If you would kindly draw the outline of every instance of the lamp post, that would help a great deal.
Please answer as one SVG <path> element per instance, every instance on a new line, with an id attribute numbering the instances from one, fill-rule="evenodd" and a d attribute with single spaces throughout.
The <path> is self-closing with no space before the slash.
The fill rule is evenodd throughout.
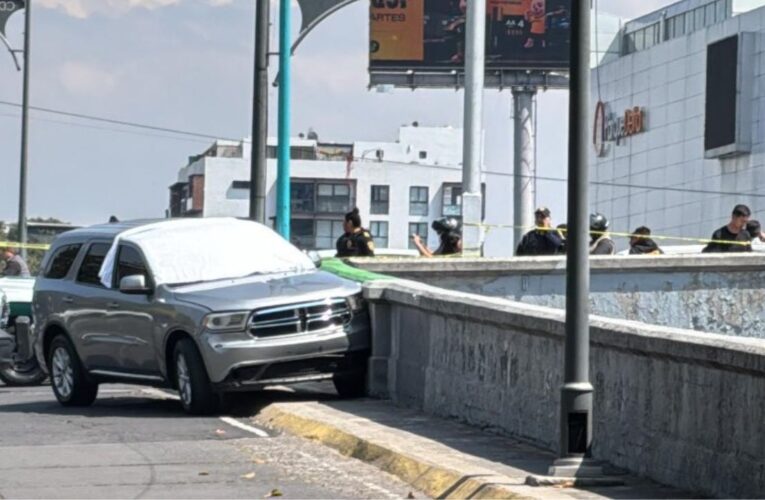
<path id="1" fill-rule="evenodd" d="M 578 477 L 602 475 L 602 469 L 591 462 L 593 390 L 589 377 L 589 241 L 588 188 L 589 171 L 588 160 L 588 114 L 590 85 L 590 0 L 572 0 L 571 64 L 570 75 L 568 195 L 568 224 L 566 282 L 566 308 L 564 382 L 561 393 L 560 436 L 560 457 L 550 469 L 550 476 Z"/>
<path id="2" fill-rule="evenodd" d="M 21 252 L 22 258 L 26 260 L 27 256 L 27 252 L 26 245 L 28 241 L 27 230 L 27 187 L 28 165 L 28 139 L 29 117 L 29 84 L 31 53 L 30 41 L 31 15 L 31 0 L 25 0 L 24 51 L 23 80 L 22 119 L 19 196 L 18 227 L 19 242 L 21 243 Z"/>
<path id="3" fill-rule="evenodd" d="M 268 64 L 269 20 L 270 0 L 256 0 L 254 77 L 252 138 L 251 149 L 250 202 L 249 215 L 252 220 L 265 224 L 266 220 L 267 145 L 268 131 Z"/>

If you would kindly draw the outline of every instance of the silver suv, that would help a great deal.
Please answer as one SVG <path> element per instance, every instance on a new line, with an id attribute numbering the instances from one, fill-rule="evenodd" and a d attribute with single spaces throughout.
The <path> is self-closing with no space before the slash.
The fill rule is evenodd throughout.
<path id="1" fill-rule="evenodd" d="M 116 223 L 71 231 L 58 237 L 43 261 L 33 297 L 34 330 L 32 334 L 36 356 L 51 375 L 53 391 L 61 405 L 88 406 L 95 400 L 99 383 L 126 382 L 177 388 L 184 410 L 196 414 L 214 412 L 222 392 L 256 390 L 268 385 L 332 379 L 340 395 L 350 397 L 364 394 L 365 371 L 370 345 L 369 319 L 358 284 L 316 269 L 310 259 L 264 225 L 233 219 L 189 219 L 154 222 Z"/>

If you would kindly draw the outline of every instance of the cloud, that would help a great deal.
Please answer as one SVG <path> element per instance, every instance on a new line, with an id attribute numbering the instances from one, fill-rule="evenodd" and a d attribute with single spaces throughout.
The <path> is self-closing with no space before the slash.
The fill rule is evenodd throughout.
<path id="1" fill-rule="evenodd" d="M 185 0 L 37 0 L 41 7 L 61 10 L 70 16 L 77 18 L 84 19 L 96 14 L 115 16 L 122 15 L 133 9 L 140 9 L 153 10 L 182 3 Z M 214 7 L 219 7 L 232 4 L 235 0 L 204 0 L 205 3 Z"/>
<path id="2" fill-rule="evenodd" d="M 101 97 L 108 95 L 114 90 L 118 83 L 119 78 L 116 74 L 86 63 L 72 61 L 64 63 L 59 69 L 59 79 L 64 88 L 72 94 Z"/>

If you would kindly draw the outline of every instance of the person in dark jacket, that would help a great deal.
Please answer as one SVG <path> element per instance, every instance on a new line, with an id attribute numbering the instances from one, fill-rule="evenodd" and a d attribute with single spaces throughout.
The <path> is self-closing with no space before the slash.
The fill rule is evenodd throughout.
<path id="1" fill-rule="evenodd" d="M 760 222 L 756 220 L 752 220 L 747 223 L 746 230 L 750 235 L 753 241 L 759 240 L 761 242 L 765 243 L 765 234 L 763 234 Z"/>
<path id="2" fill-rule="evenodd" d="M 353 210 L 345 215 L 343 226 L 345 233 L 336 241 L 337 257 L 374 257 L 375 246 L 372 236 L 367 230 L 362 227 L 361 219 L 358 208 L 354 208 Z"/>
<path id="3" fill-rule="evenodd" d="M 608 233 L 609 223 L 608 219 L 603 215 L 599 213 L 595 213 L 590 215 L 590 237 L 591 235 L 590 252 L 591 255 L 614 255 L 616 249 L 615 244 Z"/>
<path id="4" fill-rule="evenodd" d="M 31 276 L 28 266 L 21 256 L 17 255 L 15 249 L 11 248 L 5 248 L 2 255 L 5 262 L 5 267 L 2 272 L 2 276 L 27 277 Z"/>
<path id="5" fill-rule="evenodd" d="M 752 251 L 751 241 L 752 237 L 746 228 L 751 216 L 751 210 L 745 205 L 740 204 L 735 206 L 732 213 L 730 222 L 713 233 L 711 240 L 703 250 L 703 253 L 747 252 Z"/>
<path id="6" fill-rule="evenodd" d="M 557 230 L 553 229 L 551 221 L 551 214 L 549 209 L 545 207 L 540 207 L 535 212 L 535 229 L 523 236 L 516 249 L 516 256 L 548 256 L 563 253 L 564 249 L 564 242 Z"/>
<path id="7" fill-rule="evenodd" d="M 462 253 L 462 237 L 459 222 L 455 219 L 449 218 L 433 221 L 431 227 L 438 234 L 440 242 L 439 247 L 434 251 L 430 250 L 422 241 L 418 234 L 412 234 L 413 242 L 422 257 L 426 257 L 456 255 Z"/>
<path id="8" fill-rule="evenodd" d="M 664 253 L 651 237 L 651 230 L 645 226 L 640 226 L 632 234 L 630 238 L 630 255 L 660 255 Z"/>

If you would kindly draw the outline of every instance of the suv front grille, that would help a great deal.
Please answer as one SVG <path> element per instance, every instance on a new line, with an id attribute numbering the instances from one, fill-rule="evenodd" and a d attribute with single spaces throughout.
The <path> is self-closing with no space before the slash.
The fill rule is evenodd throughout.
<path id="1" fill-rule="evenodd" d="M 254 336 L 261 338 L 314 332 L 345 325 L 351 320 L 351 312 L 345 299 L 341 298 L 335 298 L 321 301 L 262 309 L 255 311 L 249 323 L 248 330 Z"/>

